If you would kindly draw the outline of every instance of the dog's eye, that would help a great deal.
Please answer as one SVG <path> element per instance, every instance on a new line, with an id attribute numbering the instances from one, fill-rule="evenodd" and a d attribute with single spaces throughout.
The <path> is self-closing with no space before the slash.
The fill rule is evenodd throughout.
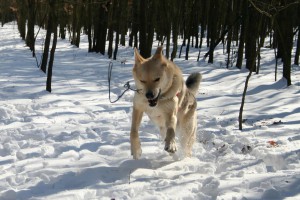
<path id="1" fill-rule="evenodd" d="M 161 79 L 159 78 L 157 78 L 153 81 L 156 82 L 157 82 Z"/>
<path id="2" fill-rule="evenodd" d="M 146 81 L 142 80 L 139 81 L 142 83 L 146 83 Z"/>

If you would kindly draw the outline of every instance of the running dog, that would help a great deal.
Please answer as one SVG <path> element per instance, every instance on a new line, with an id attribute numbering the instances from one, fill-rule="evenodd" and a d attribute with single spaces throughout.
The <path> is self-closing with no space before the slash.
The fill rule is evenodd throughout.
<path id="1" fill-rule="evenodd" d="M 160 130 L 161 138 L 163 138 L 165 143 L 164 150 L 172 154 L 177 151 L 177 146 L 175 140 L 175 132 L 179 140 L 185 156 L 190 157 L 192 153 L 192 147 L 196 138 L 197 122 L 197 115 L 196 111 L 197 107 L 197 103 L 195 96 L 197 93 L 202 77 L 200 73 L 193 73 L 184 81 L 180 68 L 162 55 L 162 47 L 158 47 L 154 55 L 147 59 L 143 58 L 139 53 L 137 49 L 135 49 L 135 63 L 133 69 L 133 75 L 137 89 L 139 90 L 135 93 L 133 100 L 133 105 L 132 122 L 130 135 L 131 153 L 134 159 L 139 159 L 142 153 L 138 130 L 142 119 L 143 113 L 146 113 L 149 117 Z"/>

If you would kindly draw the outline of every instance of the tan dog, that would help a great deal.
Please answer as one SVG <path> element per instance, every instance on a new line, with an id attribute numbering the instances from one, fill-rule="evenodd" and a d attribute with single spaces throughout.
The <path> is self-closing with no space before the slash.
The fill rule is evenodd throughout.
<path id="1" fill-rule="evenodd" d="M 131 152 L 134 159 L 139 159 L 142 152 L 138 131 L 144 111 L 160 130 L 161 138 L 165 138 L 165 150 L 170 153 L 175 153 L 177 150 L 175 139 L 175 130 L 176 132 L 184 152 L 185 156 L 191 156 L 192 147 L 196 137 L 197 121 L 197 113 L 196 115 L 197 102 L 195 98 L 202 77 L 200 73 L 194 73 L 190 75 L 185 83 L 180 68 L 166 58 L 162 54 L 162 47 L 158 47 L 155 54 L 151 58 L 145 59 L 140 55 L 137 49 L 135 49 L 135 64 L 133 70 L 133 76 L 138 90 L 135 94 L 133 101 L 132 123 L 130 136 L 131 148 Z"/>

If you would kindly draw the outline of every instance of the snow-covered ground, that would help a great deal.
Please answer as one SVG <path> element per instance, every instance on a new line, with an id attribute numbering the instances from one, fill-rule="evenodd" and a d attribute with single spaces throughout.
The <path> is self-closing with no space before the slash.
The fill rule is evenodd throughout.
<path id="1" fill-rule="evenodd" d="M 251 78 L 246 99 L 244 115 L 245 120 L 243 131 L 239 131 L 237 120 L 245 79 L 248 73 L 246 70 L 226 69 L 224 56 L 221 48 L 215 52 L 215 64 L 209 65 L 206 61 L 196 62 L 198 51 L 192 49 L 190 61 L 176 58 L 175 62 L 182 68 L 185 77 L 192 72 L 199 71 L 204 75 L 198 97 L 198 126 L 197 141 L 194 147 L 192 158 L 172 157 L 165 152 L 157 130 L 151 123 L 148 118 L 144 116 L 140 132 L 143 152 L 141 160 L 133 160 L 130 154 L 129 134 L 131 121 L 131 102 L 133 91 L 127 92 L 121 100 L 114 104 L 109 103 L 108 96 L 107 71 L 110 60 L 101 55 L 87 52 L 86 36 L 82 36 L 81 48 L 72 47 L 68 41 L 59 40 L 54 63 L 52 93 L 45 92 L 46 76 L 36 66 L 36 60 L 20 38 L 15 23 L 9 23 L 0 29 L 0 199 L 56 199 L 85 199 L 194 199 L 207 200 L 216 199 L 220 200 L 259 199 L 300 199 L 300 66 L 293 66 L 292 71 L 293 86 L 286 87 L 283 79 L 274 82 L 274 58 L 272 50 L 262 49 L 262 63 L 260 74 Z M 124 83 L 132 79 L 131 73 L 133 62 L 133 49 L 120 47 L 118 61 L 114 61 L 112 84 L 113 99 L 122 92 Z M 37 55 L 40 60 L 44 31 L 37 39 Z M 282 77 L 280 69 L 277 77 Z M 120 63 L 126 59 L 125 65 Z"/>

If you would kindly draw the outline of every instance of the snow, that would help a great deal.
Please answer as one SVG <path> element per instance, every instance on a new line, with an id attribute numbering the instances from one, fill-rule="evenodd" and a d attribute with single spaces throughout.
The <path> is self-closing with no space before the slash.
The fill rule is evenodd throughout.
<path id="1" fill-rule="evenodd" d="M 276 199 L 300 199 L 300 110 L 299 106 L 300 92 L 300 66 L 293 66 L 292 71 L 293 86 L 287 87 L 284 78 L 274 82 L 274 58 L 272 50 L 262 49 L 262 63 L 260 74 L 251 76 L 245 105 L 243 131 L 238 130 L 237 118 L 245 79 L 248 74 L 247 70 L 226 69 L 221 47 L 216 51 L 215 64 L 208 64 L 204 61 L 196 62 L 197 50 L 192 48 L 191 59 L 187 61 L 179 58 L 174 61 L 183 69 L 185 78 L 192 72 L 199 71 L 204 75 L 198 97 L 198 126 L 197 141 L 193 150 L 193 158 L 183 158 L 179 152 L 173 157 L 165 152 L 157 130 L 151 123 L 147 117 L 143 118 L 140 133 L 143 152 L 141 160 L 133 160 L 130 154 L 129 134 L 131 121 L 131 103 L 133 92 L 127 92 L 116 104 L 111 104 L 108 99 L 107 71 L 110 60 L 101 55 L 87 52 L 86 36 L 82 35 L 81 48 L 76 48 L 70 45 L 68 41 L 59 40 L 54 63 L 52 93 L 45 92 L 46 76 L 36 66 L 36 60 L 20 38 L 15 23 L 9 23 L 0 28 L 0 199 L 65 199 L 199 199 L 203 200 Z M 112 94 L 114 100 L 122 91 L 124 82 L 132 81 L 133 49 L 126 47 L 119 47 L 119 60 L 113 61 Z M 40 60 L 44 31 L 37 38 L 37 58 Z M 277 77 L 282 76 L 280 69 Z M 126 60 L 125 64 L 120 62 Z"/>

